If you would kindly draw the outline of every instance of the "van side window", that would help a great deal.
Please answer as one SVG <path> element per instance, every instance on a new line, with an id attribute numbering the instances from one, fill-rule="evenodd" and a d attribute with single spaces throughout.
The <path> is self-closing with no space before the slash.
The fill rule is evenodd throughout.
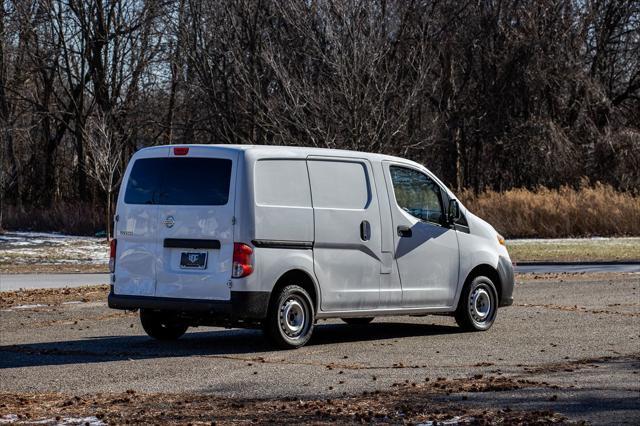
<path id="1" fill-rule="evenodd" d="M 391 166 L 390 171 L 396 199 L 397 203 L 404 211 L 421 220 L 440 224 L 443 216 L 440 188 L 433 180 L 426 175 L 418 171 L 407 168 L 395 166 Z"/>
<path id="2" fill-rule="evenodd" d="M 307 161 L 309 172 L 313 206 L 317 208 L 352 209 L 367 209 L 370 201 L 371 193 L 365 165 L 361 162 L 336 160 L 314 160 Z"/>

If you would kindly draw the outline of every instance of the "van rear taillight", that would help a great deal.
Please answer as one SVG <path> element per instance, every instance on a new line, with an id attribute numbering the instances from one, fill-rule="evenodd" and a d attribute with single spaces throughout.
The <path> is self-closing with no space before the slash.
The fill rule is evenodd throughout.
<path id="1" fill-rule="evenodd" d="M 232 275 L 233 278 L 240 278 L 245 277 L 249 275 L 253 272 L 253 249 L 249 246 L 245 244 L 241 243 L 234 243 Z"/>
<path id="2" fill-rule="evenodd" d="M 115 272 L 116 252 L 117 240 L 113 238 L 110 242 L 109 268 L 110 272 L 113 273 Z"/>
<path id="3" fill-rule="evenodd" d="M 179 155 L 187 155 L 189 151 L 189 147 L 174 147 L 174 155 L 178 156 Z"/>

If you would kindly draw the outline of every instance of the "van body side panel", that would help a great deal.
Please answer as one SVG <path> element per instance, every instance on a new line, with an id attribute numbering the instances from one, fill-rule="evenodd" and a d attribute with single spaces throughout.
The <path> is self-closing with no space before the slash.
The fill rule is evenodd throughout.
<path id="1" fill-rule="evenodd" d="M 252 274 L 244 278 L 238 279 L 234 279 L 232 289 L 238 292 L 266 292 L 271 293 L 274 286 L 283 275 L 288 272 L 294 270 L 298 270 L 307 274 L 314 282 L 318 297 L 321 297 L 320 290 L 315 279 L 313 268 L 313 255 L 311 249 L 262 248 L 254 247 L 254 261 L 255 269 Z"/>
<path id="2" fill-rule="evenodd" d="M 255 202 L 255 233 L 252 239 L 260 241 L 299 242 L 311 243 L 314 239 L 313 212 L 307 167 L 304 159 L 264 159 L 255 162 L 253 183 L 254 187 L 253 195 Z"/>
<path id="3" fill-rule="evenodd" d="M 225 167 L 230 162 L 230 171 L 225 171 L 224 177 L 228 180 L 228 195 L 224 204 L 198 205 L 158 205 L 158 220 L 161 224 L 158 228 L 158 253 L 156 265 L 156 297 L 213 300 L 229 300 L 234 236 L 234 218 L 238 161 L 239 152 L 235 151 L 202 147 L 191 147 L 187 157 L 182 157 L 176 161 L 188 161 L 192 159 L 209 159 L 212 167 Z M 184 268 L 185 257 L 198 254 L 207 256 L 204 268 Z M 217 242 L 209 247 L 202 247 L 197 240 Z M 169 219 L 175 223 L 170 227 L 163 224 Z M 181 244 L 166 244 L 175 240 L 185 242 Z M 215 182 L 207 182 L 206 185 L 215 186 Z M 195 174 L 191 179 L 200 179 Z M 176 179 L 170 175 L 167 179 Z M 226 185 L 221 190 L 227 191 Z"/>
<path id="4" fill-rule="evenodd" d="M 123 179 L 123 184 L 120 189 L 115 213 L 118 218 L 114 227 L 114 236 L 117 240 L 116 263 L 116 269 L 114 283 L 114 293 L 141 296 L 154 296 L 155 292 L 156 264 L 158 237 L 158 206 L 149 204 L 125 204 L 125 195 L 130 179 L 139 179 L 143 176 L 132 176 L 131 173 L 136 160 L 167 157 L 169 150 L 166 146 L 138 151 L 132 158 L 129 163 Z"/>
<path id="5" fill-rule="evenodd" d="M 377 195 L 370 161 L 354 158 L 309 157 L 307 163 L 311 185 L 312 201 L 314 209 L 315 240 L 313 248 L 314 271 L 322 289 L 321 309 L 325 311 L 349 309 L 357 310 L 378 308 L 379 302 L 381 262 L 381 229 Z"/>

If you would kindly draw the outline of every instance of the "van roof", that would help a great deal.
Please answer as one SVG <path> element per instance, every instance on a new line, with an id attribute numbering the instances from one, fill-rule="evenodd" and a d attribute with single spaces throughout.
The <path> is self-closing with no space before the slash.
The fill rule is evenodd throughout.
<path id="1" fill-rule="evenodd" d="M 174 147 L 189 147 L 210 148 L 220 150 L 239 151 L 250 152 L 256 157 L 271 157 L 276 156 L 299 157 L 305 157 L 309 155 L 324 156 L 339 156 L 365 158 L 375 160 L 384 160 L 399 161 L 413 164 L 422 167 L 426 166 L 404 158 L 381 154 L 350 150 L 312 147 L 296 146 L 258 145 L 222 144 L 181 144 L 179 145 L 160 145 L 141 149 L 146 151 L 147 150 L 164 149 Z"/>
<path id="2" fill-rule="evenodd" d="M 377 161 L 387 160 L 404 163 L 428 171 L 432 178 L 446 188 L 451 198 L 456 198 L 454 194 L 449 190 L 443 182 L 424 165 L 405 158 L 381 154 L 350 150 L 345 150 L 325 148 L 296 146 L 258 145 L 222 144 L 175 144 L 171 145 L 160 145 L 144 148 L 137 152 L 167 149 L 175 147 L 195 147 L 207 149 L 218 150 L 232 151 L 236 152 L 241 151 L 246 153 L 251 156 L 251 160 L 255 161 L 264 158 L 305 158 L 310 155 L 321 156 L 338 156 L 350 158 L 362 158 Z"/>

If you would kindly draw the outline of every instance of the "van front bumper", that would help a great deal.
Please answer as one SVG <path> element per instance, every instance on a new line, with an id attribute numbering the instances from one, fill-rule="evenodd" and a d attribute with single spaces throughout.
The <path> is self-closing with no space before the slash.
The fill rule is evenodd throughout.
<path id="1" fill-rule="evenodd" d="M 147 309 L 197 315 L 220 319 L 237 320 L 261 320 L 266 318 L 269 303 L 270 293 L 266 292 L 244 292 L 232 291 L 230 299 L 225 301 L 217 300 L 188 299 L 115 294 L 112 285 L 108 298 L 108 306 L 113 309 L 131 310 L 142 309 Z"/>
<path id="2" fill-rule="evenodd" d="M 501 307 L 513 305 L 513 296 L 512 296 L 515 283 L 514 271 L 512 263 L 507 257 L 500 256 L 497 269 L 501 285 L 501 295 L 499 303 Z"/>

